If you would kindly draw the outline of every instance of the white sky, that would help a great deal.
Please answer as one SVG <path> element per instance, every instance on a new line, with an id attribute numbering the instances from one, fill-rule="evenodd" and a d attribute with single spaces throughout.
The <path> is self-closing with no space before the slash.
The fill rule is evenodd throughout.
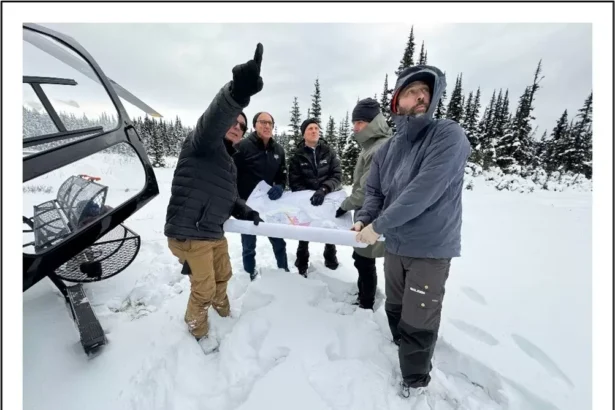
<path id="1" fill-rule="evenodd" d="M 293 97 L 298 97 L 303 120 L 307 114 L 316 77 L 320 78 L 324 121 L 332 114 L 337 124 L 347 111 L 352 111 L 358 97 L 363 98 L 382 93 L 385 74 L 389 73 L 389 86 L 395 79 L 394 75 L 405 47 L 410 28 L 414 24 L 417 60 L 423 40 L 428 52 L 428 63 L 446 71 L 449 97 L 458 73 L 463 73 L 464 94 L 481 86 L 481 109 L 487 105 L 494 89 L 509 88 L 512 110 L 516 108 L 518 99 L 526 86 L 530 84 L 538 61 L 543 60 L 543 80 L 535 102 L 535 126 L 539 127 L 539 137 L 545 127 L 550 131 L 565 108 L 575 115 L 592 89 L 592 49 L 591 24 L 534 23 L 506 24 L 497 23 L 421 24 L 418 18 L 405 24 L 321 23 L 287 24 L 283 23 L 123 24 L 65 24 L 51 23 L 43 25 L 74 37 L 91 53 L 107 75 L 132 92 L 170 120 L 178 114 L 184 123 L 193 124 L 222 85 L 231 79 L 231 67 L 252 58 L 257 41 L 264 44 L 262 71 L 265 86 L 246 109 L 249 119 L 258 111 L 270 111 L 280 127 L 288 125 Z M 126 103 L 130 114 L 141 114 Z"/>

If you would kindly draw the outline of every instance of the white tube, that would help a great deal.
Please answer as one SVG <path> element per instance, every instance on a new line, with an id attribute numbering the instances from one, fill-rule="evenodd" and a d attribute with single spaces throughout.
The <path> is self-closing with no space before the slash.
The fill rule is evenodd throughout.
<path id="1" fill-rule="evenodd" d="M 278 238 L 291 239 L 304 241 L 355 247 L 364 248 L 368 245 L 356 241 L 357 232 L 346 230 L 313 227 L 309 227 L 261 222 L 257 227 L 253 222 L 233 219 L 229 219 L 224 223 L 223 227 L 226 232 L 254 235 Z"/>

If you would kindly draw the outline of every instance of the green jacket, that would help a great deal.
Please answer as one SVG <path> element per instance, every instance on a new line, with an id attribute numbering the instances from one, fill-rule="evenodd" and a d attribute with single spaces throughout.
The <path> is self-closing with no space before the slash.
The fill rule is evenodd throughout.
<path id="1" fill-rule="evenodd" d="M 369 173 L 373 156 L 380 146 L 392 137 L 392 132 L 383 115 L 379 114 L 360 132 L 353 136 L 362 149 L 359 156 L 354 170 L 352 191 L 351 195 L 346 198 L 341 205 L 342 209 L 348 211 L 357 211 L 362 207 L 365 196 L 365 186 Z M 365 248 L 355 248 L 355 250 L 360 256 L 372 258 L 384 257 L 384 242 L 378 242 L 374 245 L 371 245 Z"/>

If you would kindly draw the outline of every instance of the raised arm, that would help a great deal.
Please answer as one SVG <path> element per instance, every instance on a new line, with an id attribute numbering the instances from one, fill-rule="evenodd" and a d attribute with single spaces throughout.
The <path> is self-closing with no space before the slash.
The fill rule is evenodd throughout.
<path id="1" fill-rule="evenodd" d="M 233 68 L 233 80 L 222 87 L 202 116 L 198 119 L 192 138 L 193 147 L 199 153 L 204 153 L 213 148 L 222 146 L 224 136 L 228 130 L 235 122 L 242 109 L 248 106 L 251 97 L 263 89 L 263 81 L 260 74 L 263 50 L 263 46 L 259 43 L 256 48 L 254 58 L 243 64 L 238 65 Z"/>

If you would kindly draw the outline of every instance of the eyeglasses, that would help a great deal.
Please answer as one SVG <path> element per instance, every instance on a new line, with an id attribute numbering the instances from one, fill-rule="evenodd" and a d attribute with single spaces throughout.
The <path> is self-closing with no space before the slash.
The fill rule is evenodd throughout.
<path id="1" fill-rule="evenodd" d="M 247 128 L 247 125 L 239 121 L 237 121 L 235 125 L 235 126 L 239 125 L 239 128 L 244 132 L 246 132 Z"/>
<path id="2" fill-rule="evenodd" d="M 262 120 L 258 120 L 257 122 L 264 126 L 267 125 L 271 127 L 272 127 L 274 123 L 272 121 Z"/>

